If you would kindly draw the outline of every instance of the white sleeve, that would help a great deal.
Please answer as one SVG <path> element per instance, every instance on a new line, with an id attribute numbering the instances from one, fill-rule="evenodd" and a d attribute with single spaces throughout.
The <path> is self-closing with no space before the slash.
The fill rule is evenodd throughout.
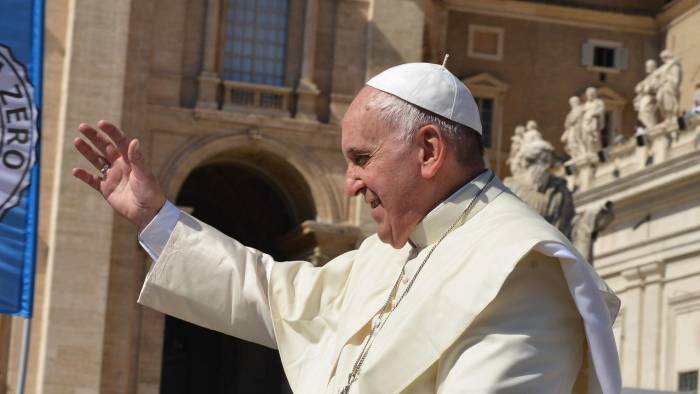
<path id="1" fill-rule="evenodd" d="M 175 205 L 168 201 L 164 205 L 157 214 L 140 233 L 138 239 L 141 246 L 149 255 L 153 261 L 157 261 L 161 254 L 180 216 L 180 211 Z"/>
<path id="2" fill-rule="evenodd" d="M 166 238 L 162 231 L 154 231 L 155 237 L 151 238 L 151 231 L 163 223 L 155 219 L 142 234 L 143 238 L 148 238 L 149 246 L 158 255 L 146 277 L 139 299 L 139 303 L 188 322 L 269 347 L 275 348 L 276 344 L 268 295 L 268 288 L 270 273 L 275 262 L 271 256 L 246 247 L 228 236 L 184 213 L 179 213 L 179 217 Z M 167 238 L 164 246 L 156 244 Z M 162 213 L 168 216 L 170 209 Z M 154 244 L 149 243 L 155 238 Z"/>

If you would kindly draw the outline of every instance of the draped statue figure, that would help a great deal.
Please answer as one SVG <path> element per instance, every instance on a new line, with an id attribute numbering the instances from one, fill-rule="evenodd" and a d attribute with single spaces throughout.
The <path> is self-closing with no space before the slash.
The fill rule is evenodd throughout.
<path id="1" fill-rule="evenodd" d="M 584 257 L 590 262 L 592 261 L 592 246 L 598 233 L 606 227 L 612 220 L 612 203 L 607 203 L 600 207 L 577 213 L 574 206 L 572 192 L 568 189 L 566 180 L 550 173 L 554 148 L 550 143 L 542 139 L 541 134 L 536 129 L 536 122 L 532 122 L 530 130 L 522 126 L 518 126 L 512 140 L 510 165 L 512 175 L 504 180 L 505 185 L 509 187 L 515 194 L 571 240 Z"/>
<path id="2" fill-rule="evenodd" d="M 655 72 L 658 79 L 658 89 L 656 93 L 656 99 L 661 118 L 665 124 L 669 125 L 676 124 L 679 110 L 680 85 L 682 77 L 681 65 L 673 56 L 669 50 L 663 50 L 660 55 L 663 63 Z"/>
<path id="3" fill-rule="evenodd" d="M 656 96 L 659 86 L 659 75 L 655 72 L 657 68 L 656 61 L 650 58 L 645 64 L 645 68 L 647 75 L 644 79 L 637 84 L 635 88 L 634 108 L 638 113 L 638 120 L 641 122 L 645 129 L 649 129 L 658 124 L 658 113 Z"/>
<path id="4" fill-rule="evenodd" d="M 597 97 L 597 89 L 593 87 L 588 87 L 585 92 L 586 100 L 582 110 L 581 128 L 581 132 L 583 144 L 583 152 L 588 155 L 595 155 L 601 148 L 601 132 L 605 125 L 605 105 L 603 101 Z"/>
<path id="5" fill-rule="evenodd" d="M 580 156 L 584 152 L 583 147 L 583 142 L 581 132 L 581 122 L 583 110 L 579 97 L 573 95 L 569 100 L 571 111 L 567 114 L 564 125 L 564 132 L 561 137 L 561 140 L 564 144 L 564 148 L 567 154 L 572 158 Z"/>
<path id="6" fill-rule="evenodd" d="M 519 172 L 522 165 L 518 162 L 519 158 L 517 157 L 521 147 L 525 130 L 525 126 L 521 125 L 517 125 L 514 130 L 514 134 L 511 138 L 511 142 L 509 156 L 507 162 L 509 169 L 512 175 Z"/>
<path id="7" fill-rule="evenodd" d="M 553 146 L 535 133 L 530 133 L 530 135 L 523 139 L 515 156 L 521 165 L 517 169 L 512 175 L 504 180 L 505 184 L 524 201 L 533 208 L 549 222 L 559 229 L 567 237 L 571 236 L 571 226 L 575 211 L 571 192 L 567 189 L 567 181 L 549 173 L 552 163 Z"/>

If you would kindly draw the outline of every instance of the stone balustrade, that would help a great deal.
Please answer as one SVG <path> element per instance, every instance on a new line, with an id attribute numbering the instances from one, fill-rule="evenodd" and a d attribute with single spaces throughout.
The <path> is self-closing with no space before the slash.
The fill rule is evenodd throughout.
<path id="1" fill-rule="evenodd" d="M 279 116 L 291 116 L 291 98 L 293 90 L 289 87 L 257 84 L 251 83 L 228 81 L 223 81 L 224 94 L 222 106 L 223 110 L 253 112 Z"/>
<path id="2" fill-rule="evenodd" d="M 621 141 L 614 145 L 601 150 L 598 155 L 591 155 L 579 157 L 571 160 L 565 164 L 566 176 L 570 189 L 578 191 L 585 191 L 609 184 L 621 178 L 630 176 L 650 166 L 660 163 L 696 150 L 698 146 L 700 135 L 700 125 L 687 128 L 683 130 L 676 125 L 668 125 L 660 124 L 643 133 Z"/>

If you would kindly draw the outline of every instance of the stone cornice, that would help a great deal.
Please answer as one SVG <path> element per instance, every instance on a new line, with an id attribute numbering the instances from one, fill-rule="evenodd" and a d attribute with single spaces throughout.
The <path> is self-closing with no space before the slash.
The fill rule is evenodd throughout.
<path id="1" fill-rule="evenodd" d="M 150 128 L 164 128 L 173 132 L 181 132 L 185 134 L 192 134 L 192 130 L 198 128 L 197 123 L 202 121 L 207 122 L 214 122 L 234 125 L 244 128 L 269 129 L 280 129 L 292 131 L 317 132 L 325 136 L 340 136 L 340 126 L 301 119 L 268 116 L 261 114 L 237 112 L 202 108 L 187 108 L 172 106 L 155 105 L 151 104 L 148 108 L 149 124 Z"/>
<path id="2" fill-rule="evenodd" d="M 579 207 L 602 199 L 611 200 L 616 204 L 627 199 L 635 199 L 644 198 L 645 194 L 655 193 L 661 190 L 665 193 L 671 192 L 667 185 L 676 183 L 691 182 L 696 182 L 700 173 L 700 149 L 642 169 L 635 173 L 612 182 L 578 193 L 574 195 L 575 206 Z"/>
<path id="3" fill-rule="evenodd" d="M 657 34 L 659 30 L 656 20 L 652 17 L 624 14 L 624 13 L 593 10 L 523 1 L 507 0 L 446 0 L 445 5 L 447 9 L 474 13 L 544 22 L 589 28 L 633 32 L 643 34 Z"/>
<path id="4" fill-rule="evenodd" d="M 697 12 L 700 11 L 700 1 L 696 0 L 675 0 L 663 7 L 663 9 L 655 18 L 658 26 L 664 31 L 674 24 L 680 21 L 693 12 Z"/>

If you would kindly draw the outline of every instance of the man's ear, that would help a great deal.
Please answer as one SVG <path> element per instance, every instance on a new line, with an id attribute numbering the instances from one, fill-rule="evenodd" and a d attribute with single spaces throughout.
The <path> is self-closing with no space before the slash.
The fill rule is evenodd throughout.
<path id="1" fill-rule="evenodd" d="M 435 125 L 429 124 L 420 128 L 416 134 L 416 142 L 418 145 L 421 164 L 421 175 L 426 179 L 430 179 L 434 177 L 442 167 L 446 159 L 447 153 L 447 141 L 441 130 Z"/>

